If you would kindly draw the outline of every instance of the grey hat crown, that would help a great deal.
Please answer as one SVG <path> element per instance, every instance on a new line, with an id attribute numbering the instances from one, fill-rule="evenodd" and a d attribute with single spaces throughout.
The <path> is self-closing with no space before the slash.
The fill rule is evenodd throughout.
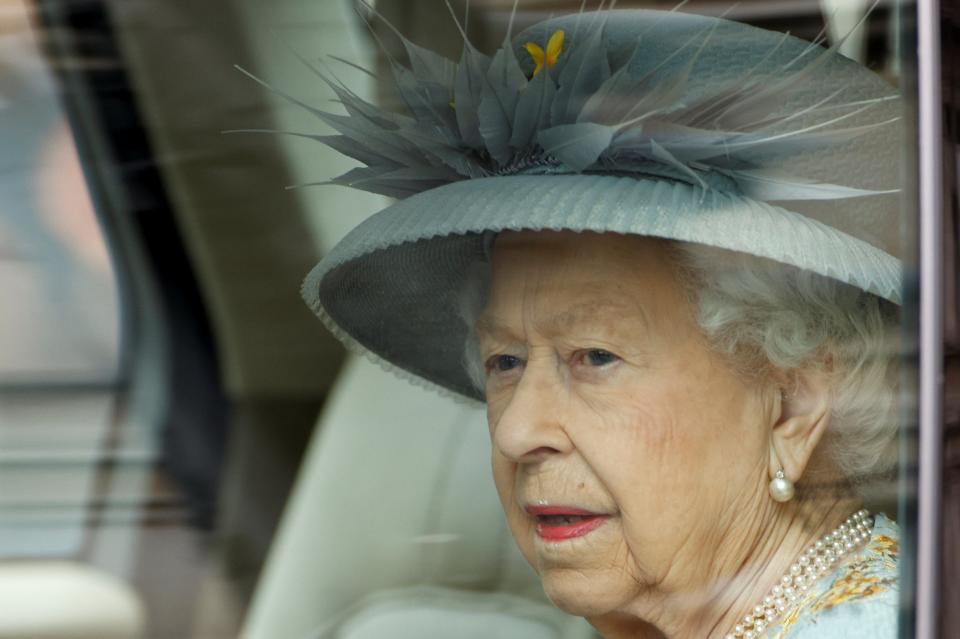
<path id="1" fill-rule="evenodd" d="M 893 195 L 899 175 L 899 102 L 896 91 L 879 76 L 829 47 L 727 20 L 672 12 L 628 10 L 565 16 L 540 23 L 507 40 L 489 57 L 466 42 L 458 64 L 404 40 L 411 68 L 391 60 L 393 81 L 409 112 L 396 115 L 365 101 L 324 72 L 319 74 L 336 92 L 347 115 L 335 115 L 301 104 L 339 133 L 312 137 L 364 164 L 327 182 L 394 196 L 401 200 L 360 223 L 308 274 L 301 291 L 308 305 L 343 342 L 386 366 L 465 397 L 481 398 L 460 362 L 469 332 L 457 308 L 472 265 L 486 259 L 489 234 L 526 229 L 629 233 L 704 244 L 764 257 L 833 278 L 898 304 L 900 298 L 899 199 Z M 564 31 L 564 45 L 555 63 L 536 70 L 527 43 L 546 49 L 552 34 Z"/>
<path id="2" fill-rule="evenodd" d="M 307 107 L 339 134 L 314 138 L 365 164 L 327 182 L 401 198 L 457 181 L 505 175 L 594 173 L 685 181 L 706 191 L 717 188 L 765 201 L 844 199 L 889 191 L 839 184 L 784 170 L 785 159 L 815 151 L 819 154 L 891 125 L 897 117 L 882 106 L 896 97 L 892 90 L 865 98 L 847 86 L 825 93 L 819 87 L 823 68 L 840 60 L 837 44 L 828 48 L 789 37 L 718 19 L 674 13 L 633 10 L 584 13 L 541 23 L 511 41 L 509 30 L 502 46 L 489 56 L 477 50 L 466 37 L 458 64 L 415 44 L 398 32 L 409 58 L 410 69 L 390 58 L 393 83 L 408 113 L 394 114 L 366 101 L 319 69 L 314 70 L 334 91 L 348 114 L 338 115 Z M 555 62 L 536 73 L 526 43 L 545 48 L 551 35 L 562 31 L 565 43 Z M 729 46 L 740 42 L 753 36 L 747 65 L 729 63 Z M 722 80 L 703 84 L 706 69 Z M 662 27 L 671 38 L 664 47 Z M 802 104 L 785 110 L 800 97 Z"/>

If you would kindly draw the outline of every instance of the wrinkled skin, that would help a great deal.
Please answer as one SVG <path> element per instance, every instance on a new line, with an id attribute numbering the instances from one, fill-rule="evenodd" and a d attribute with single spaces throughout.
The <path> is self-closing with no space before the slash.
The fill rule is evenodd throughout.
<path id="1" fill-rule="evenodd" d="M 815 446 L 823 415 L 806 416 L 804 436 L 776 438 L 770 434 L 787 419 L 776 383 L 748 383 L 708 346 L 673 270 L 665 243 L 654 239 L 610 234 L 526 232 L 500 234 L 494 246 L 489 301 L 476 326 L 487 374 L 486 390 L 495 482 L 513 534 L 524 556 L 540 575 L 546 593 L 561 609 L 586 617 L 607 636 L 722 636 L 727 624 L 777 577 L 776 549 L 800 547 L 815 531 L 796 532 L 798 518 L 773 503 L 767 493 L 767 482 L 784 457 L 795 456 L 804 463 Z M 539 538 L 536 519 L 525 508 L 536 504 L 574 507 L 610 516 L 601 527 L 582 537 L 558 542 Z M 750 582 L 734 589 L 724 587 L 745 579 Z"/>

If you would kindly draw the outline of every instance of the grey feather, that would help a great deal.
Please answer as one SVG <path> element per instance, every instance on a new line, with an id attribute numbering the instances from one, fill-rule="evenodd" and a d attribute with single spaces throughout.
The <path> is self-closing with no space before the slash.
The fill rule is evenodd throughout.
<path id="1" fill-rule="evenodd" d="M 484 142 L 479 130 L 479 119 L 477 114 L 483 93 L 483 88 L 486 83 L 486 75 L 490 67 L 491 59 L 478 51 L 466 40 L 456 74 L 454 88 L 454 108 L 461 138 L 466 145 L 474 149 L 484 149 Z"/>
<path id="2" fill-rule="evenodd" d="M 404 38 L 403 42 L 409 57 L 414 74 L 423 81 L 438 85 L 447 90 L 448 102 L 453 92 L 454 80 L 456 73 L 456 63 L 434 52 L 415 44 Z"/>
<path id="3" fill-rule="evenodd" d="M 722 153 L 723 144 L 737 134 L 723 131 L 707 131 L 690 128 L 656 118 L 645 120 L 642 128 L 634 128 L 617 136 L 610 151 L 630 156 L 645 155 L 652 157 L 651 139 L 656 139 L 661 146 L 669 150 L 671 155 L 682 162 L 693 162 Z"/>
<path id="4" fill-rule="evenodd" d="M 577 116 L 577 121 L 590 121 L 611 124 L 622 121 L 632 102 L 628 97 L 630 88 L 640 84 L 631 69 L 637 59 L 643 55 L 642 44 L 642 38 L 638 37 L 633 51 L 626 63 L 610 75 L 585 102 Z"/>
<path id="5" fill-rule="evenodd" d="M 699 47 L 692 50 L 688 61 L 677 70 L 659 82 L 655 91 L 649 91 L 631 107 L 623 117 L 626 119 L 647 118 L 654 114 L 672 111 L 682 107 L 682 99 L 686 91 L 693 68 L 701 55 L 716 29 L 717 23 L 712 28 L 705 30 L 702 38 L 696 36 L 687 44 L 692 44 L 693 40 L 700 39 Z"/>
<path id="6" fill-rule="evenodd" d="M 700 127 L 706 127 L 713 126 L 715 118 L 738 100 L 744 99 L 757 89 L 762 77 L 758 81 L 758 72 L 776 52 L 782 48 L 783 44 L 787 41 L 789 34 L 785 32 L 780 39 L 747 73 L 733 81 L 723 88 L 710 93 L 698 101 L 685 108 L 681 117 L 683 122 L 691 126 Z"/>
<path id="7" fill-rule="evenodd" d="M 329 136 L 303 136 L 309 137 L 326 145 L 340 153 L 370 166 L 393 168 L 401 166 L 395 162 L 372 151 L 362 144 L 345 135 L 333 135 Z M 302 134 L 292 134 L 295 135 L 304 135 Z"/>
<path id="8" fill-rule="evenodd" d="M 452 182 L 520 172 L 569 172 L 598 171 L 684 182 L 706 188 L 741 192 L 759 200 L 834 199 L 865 196 L 879 192 L 779 174 L 774 168 L 789 156 L 839 146 L 896 121 L 882 108 L 885 120 L 860 118 L 855 126 L 843 128 L 843 122 L 876 107 L 894 96 L 844 101 L 842 90 L 784 113 L 783 104 L 818 82 L 818 70 L 836 56 L 839 43 L 821 51 L 815 42 L 785 63 L 774 62 L 786 35 L 739 77 L 690 101 L 690 77 L 713 32 L 708 27 L 670 50 L 645 48 L 641 33 L 627 58 L 608 54 L 603 25 L 608 16 L 602 9 L 588 16 L 582 14 L 557 63 L 528 80 L 522 70 L 509 35 L 491 58 L 472 46 L 458 22 L 465 46 L 457 64 L 407 40 L 391 25 L 404 46 L 412 68 L 405 67 L 387 53 L 394 83 L 408 113 L 397 115 L 363 99 L 328 72 L 300 58 L 335 94 L 347 115 L 329 114 L 271 86 L 244 70 L 240 70 L 278 96 L 308 111 L 339 134 L 276 132 L 318 141 L 365 165 L 324 183 L 345 185 L 394 197 L 404 197 Z M 369 74 L 364 68 L 339 60 Z"/>
<path id="9" fill-rule="evenodd" d="M 415 44 L 407 38 L 371 4 L 365 0 L 358 0 L 360 4 L 367 8 L 370 12 L 378 17 L 397 37 L 402 43 L 410 61 L 412 70 L 418 79 L 425 83 L 438 85 L 452 92 L 455 69 L 454 63 L 432 51 Z"/>
<path id="10" fill-rule="evenodd" d="M 263 133 L 275 135 L 285 135 L 304 138 L 319 142 L 342 154 L 372 167 L 378 167 L 397 168 L 401 165 L 377 153 L 361 143 L 345 135 L 322 135 L 280 130 L 264 129 L 242 129 L 240 130 L 227 130 L 222 133 Z"/>
<path id="11" fill-rule="evenodd" d="M 551 113 L 551 124 L 575 122 L 583 106 L 611 75 L 603 34 L 603 24 L 595 27 L 580 46 L 566 54 L 567 59 L 558 77 L 558 89 Z M 543 48 L 546 49 L 546 43 L 542 43 Z"/>
<path id="12" fill-rule="evenodd" d="M 769 153 L 769 147 L 774 147 L 778 155 L 782 156 L 809 150 L 823 149 L 824 147 L 838 145 L 861 136 L 873 130 L 896 122 L 900 118 L 893 118 L 885 121 L 854 127 L 840 129 L 820 130 L 840 119 L 838 118 L 833 121 L 810 126 L 799 130 L 764 136 L 748 134 L 735 139 L 725 144 L 724 152 L 732 154 L 762 150 Z"/>
<path id="13" fill-rule="evenodd" d="M 379 172 L 376 176 L 366 177 L 358 181 L 357 183 L 372 181 L 372 178 L 383 180 L 406 182 L 429 181 L 436 181 L 446 183 L 459 180 L 461 177 L 448 167 L 433 167 L 429 168 L 419 167 L 402 167 L 384 172 Z"/>
<path id="14" fill-rule="evenodd" d="M 551 106 L 555 97 L 557 90 L 553 79 L 549 73 L 542 72 L 531 80 L 521 94 L 515 110 L 512 135 L 509 143 L 513 148 L 524 149 L 533 143 L 537 131 L 547 127 L 549 123 Z"/>
<path id="15" fill-rule="evenodd" d="M 411 196 L 423 190 L 423 184 L 428 184 L 430 188 L 441 185 L 445 181 L 412 179 L 403 174 L 391 178 L 391 173 L 383 173 L 362 167 L 353 169 L 328 181 L 297 185 L 290 188 L 299 188 L 332 184 L 345 186 L 400 199 Z"/>
<path id="16" fill-rule="evenodd" d="M 539 132 L 537 139 L 545 154 L 556 158 L 572 171 L 581 172 L 595 163 L 600 156 L 609 146 L 617 130 L 614 126 L 585 122 L 559 125 Z"/>
<path id="17" fill-rule="evenodd" d="M 512 131 L 513 118 L 520 92 L 527 84 L 527 80 L 520 68 L 509 42 L 505 42 L 492 59 L 482 90 L 482 96 L 478 112 L 480 133 L 491 156 L 502 165 L 508 164 L 512 156 L 509 144 Z"/>
<path id="18" fill-rule="evenodd" d="M 376 80 L 380 78 L 373 72 L 358 64 L 336 55 L 331 54 L 327 56 L 334 60 L 361 72 Z"/>
<path id="19" fill-rule="evenodd" d="M 392 71 L 400 96 L 417 121 L 434 123 L 449 132 L 451 141 L 459 138 L 456 117 L 450 104 L 451 97 L 443 87 L 432 82 L 420 81 L 413 72 L 399 65 L 392 65 Z"/>
<path id="20" fill-rule="evenodd" d="M 317 111 L 318 116 L 340 133 L 364 145 L 373 152 L 393 162 L 406 166 L 419 164 L 423 162 L 424 157 L 421 151 L 393 131 L 378 130 L 365 121 L 354 118 L 321 112 Z"/>
<path id="21" fill-rule="evenodd" d="M 609 77 L 586 102 L 576 121 L 592 121 L 613 124 L 627 120 L 634 114 L 655 110 L 658 104 L 676 102 L 676 92 L 683 89 L 686 83 L 679 81 L 685 78 L 696 59 L 694 48 L 710 30 L 706 29 L 699 32 L 640 74 L 635 70 L 640 60 L 649 57 L 642 46 L 642 38 L 638 40 L 627 62 Z M 694 56 L 683 69 L 669 76 L 673 79 L 672 94 L 669 98 L 662 93 L 665 93 L 662 70 L 676 58 L 685 54 Z M 638 106 L 638 102 L 645 102 L 643 106 Z"/>
<path id="22" fill-rule="evenodd" d="M 681 172 L 686 174 L 705 190 L 708 187 L 701 177 L 686 164 L 680 161 L 668 151 L 655 141 L 651 139 L 650 144 L 653 157 L 676 169 Z"/>
<path id="23" fill-rule="evenodd" d="M 824 65 L 839 53 L 839 42 L 821 52 L 802 68 L 794 73 L 786 73 L 778 77 L 771 77 L 768 82 L 756 83 L 753 91 L 715 116 L 712 121 L 716 127 L 724 128 L 735 127 L 735 124 L 727 124 L 727 118 L 736 117 L 743 119 L 757 119 L 766 113 L 775 112 L 784 103 L 797 93 L 804 90 L 804 83 L 808 81 L 816 81 L 815 74 Z"/>
<path id="24" fill-rule="evenodd" d="M 409 129 L 398 132 L 404 138 L 415 144 L 431 157 L 435 158 L 436 162 L 449 167 L 463 177 L 472 179 L 489 176 L 490 172 L 482 164 L 461 148 L 450 146 L 446 144 L 435 135 L 431 135 L 421 129 Z"/>
<path id="25" fill-rule="evenodd" d="M 792 176 L 786 176 L 771 170 L 755 170 L 732 170 L 727 174 L 735 180 L 743 194 L 749 197 L 765 201 L 818 200 L 830 200 L 896 193 L 900 190 L 880 191 L 861 189 L 841 185 L 805 180 Z"/>
<path id="26" fill-rule="evenodd" d="M 441 184 L 419 183 L 413 183 L 400 181 L 378 180 L 366 180 L 362 182 L 342 182 L 335 179 L 326 182 L 311 183 L 299 185 L 293 188 L 301 188 L 307 186 L 334 184 L 345 186 L 397 199 L 404 199 L 423 191 L 425 186 L 432 187 L 438 186 Z"/>
<path id="27" fill-rule="evenodd" d="M 340 102 L 351 116 L 355 117 L 360 116 L 367 119 L 373 124 L 388 130 L 395 130 L 404 126 L 409 126 L 415 121 L 410 118 L 401 115 L 385 112 L 374 105 L 351 93 L 334 87 Z"/>

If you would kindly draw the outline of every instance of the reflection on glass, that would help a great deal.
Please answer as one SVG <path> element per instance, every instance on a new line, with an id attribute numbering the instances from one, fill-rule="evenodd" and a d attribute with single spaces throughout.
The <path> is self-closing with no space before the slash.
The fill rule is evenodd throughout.
<path id="1" fill-rule="evenodd" d="M 900 176 L 901 106 L 885 9 L 871 17 L 847 4 L 830 14 L 825 43 L 820 15 L 766 4 L 732 10 L 721 20 L 712 3 L 665 12 L 622 7 L 548 19 L 541 7 L 473 6 L 470 21 L 485 46 L 466 45 L 454 62 L 430 52 L 467 37 L 462 23 L 428 28 L 385 2 L 364 12 L 385 51 L 380 107 L 330 82 L 348 116 L 315 115 L 341 135 L 323 141 L 361 164 L 332 182 L 400 200 L 349 234 L 307 277 L 306 302 L 343 341 L 404 375 L 485 404 L 495 488 L 514 542 L 552 605 L 592 626 L 551 614 L 527 589 L 502 584 L 482 570 L 453 573 L 443 569 L 485 556 L 516 571 L 515 554 L 502 548 L 489 556 L 466 541 L 470 528 L 447 492 L 428 491 L 430 517 L 409 523 L 392 505 L 418 503 L 405 484 L 377 502 L 390 525 L 374 527 L 367 519 L 327 526 L 308 511 L 336 501 L 320 483 L 334 480 L 326 454 L 369 456 L 386 475 L 411 476 L 411 469 L 385 452 L 416 440 L 426 482 L 465 481 L 447 462 L 462 443 L 454 434 L 424 445 L 433 427 L 406 421 L 481 421 L 484 417 L 394 413 L 349 398 L 369 394 L 370 378 L 352 371 L 325 423 L 328 439 L 309 456 L 303 487 L 315 500 L 294 502 L 248 625 L 256 636 L 311 619 L 278 619 L 281 602 L 300 602 L 284 583 L 319 593 L 350 551 L 363 572 L 369 566 L 355 547 L 359 535 L 380 552 L 403 543 L 418 545 L 420 562 L 382 560 L 436 590 L 404 590 L 402 579 L 377 576 L 337 594 L 350 611 L 311 617 L 319 636 L 349 636 L 400 621 L 424 633 L 459 617 L 469 625 L 485 604 L 461 588 L 493 590 L 551 624 L 585 635 L 695 637 L 896 636 L 899 580 L 896 475 L 899 442 L 902 267 Z M 308 531 L 335 555 L 297 569 Z M 418 392 L 398 386 L 384 404 L 405 406 Z M 514 612 L 483 617 L 489 627 L 515 622 Z M 783 35 L 780 21 L 794 23 L 806 40 Z M 362 430 L 352 448 L 333 432 Z M 502 536 L 502 525 L 483 523 L 489 535 Z"/>
<path id="2" fill-rule="evenodd" d="M 79 611 L 100 623 L 93 636 L 302 637 L 784 637 L 895 636 L 900 584 L 897 473 L 899 417 L 912 409 L 900 355 L 913 341 L 902 326 L 901 262 L 913 217 L 899 196 L 904 103 L 892 6 L 847 2 L 619 2 L 615 13 L 569 0 L 457 0 L 378 0 L 373 7 L 293 0 L 112 3 L 102 26 L 123 53 L 112 62 L 139 93 L 109 95 L 140 115 L 158 155 L 154 167 L 195 270 L 229 386 L 220 397 L 166 397 L 141 352 L 130 357 L 145 385 L 124 390 L 118 369 L 118 303 L 111 263 L 84 184 L 83 172 L 122 181 L 132 174 L 81 165 L 73 143 L 103 133 L 69 129 L 57 100 L 58 84 L 38 51 L 45 34 L 26 3 L 0 0 L 0 125 L 5 141 L 0 178 L 0 289 L 8 301 L 0 315 L 0 557 L 22 560 L 0 569 L 0 590 L 28 603 L 55 582 L 77 597 L 0 621 L 78 628 Z M 227 450 L 180 448 L 197 469 L 222 453 L 224 508 L 208 533 L 182 516 L 185 493 L 157 459 L 154 424 L 124 431 L 126 390 L 177 416 L 178 401 L 232 409 Z M 350 358 L 333 387 L 316 391 L 301 348 L 324 329 L 296 336 L 301 318 L 272 305 L 278 290 L 295 297 L 299 282 L 259 268 L 273 256 L 294 262 L 313 252 L 327 255 L 303 287 L 309 305 L 342 340 L 377 360 Z M 232 70 L 235 63 L 330 117 L 273 96 Z M 286 424 L 317 419 L 316 433 L 303 457 Z M 221 130 L 247 127 L 308 134 L 303 136 L 221 136 Z M 256 338 L 289 331 L 289 353 Z M 259 218 L 230 206 L 248 193 Z M 331 180 L 341 185 L 283 191 L 282 187 Z"/>
<path id="3" fill-rule="evenodd" d="M 73 137 L 59 103 L 58 88 L 42 56 L 31 3 L 8 1 L 0 3 L 3 33 L 0 37 L 0 206 L 0 293 L 4 297 L 0 314 L 0 560 L 6 560 L 0 570 L 0 590 L 5 603 L 0 632 L 7 636 L 62 636 L 66 633 L 87 632 L 92 636 L 135 636 L 143 627 L 143 606 L 129 586 L 102 569 L 72 561 L 83 551 L 88 517 L 103 488 L 97 485 L 97 469 L 109 449 L 119 377 L 119 302 L 113 270 L 84 180 Z"/>

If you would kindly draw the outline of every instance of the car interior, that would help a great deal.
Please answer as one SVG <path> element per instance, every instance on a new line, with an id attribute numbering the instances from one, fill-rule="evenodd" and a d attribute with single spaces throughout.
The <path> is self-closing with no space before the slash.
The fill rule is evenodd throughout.
<path id="1" fill-rule="evenodd" d="M 298 288 L 307 270 L 359 221 L 390 203 L 386 197 L 318 184 L 353 167 L 353 162 L 304 137 L 328 131 L 311 113 L 287 97 L 332 110 L 335 96 L 307 64 L 313 61 L 369 100 L 401 108 L 381 78 L 402 49 L 380 17 L 352 0 L 0 0 L 0 129 L 4 134 L 0 208 L 0 415 L 0 637 L 111 638 L 471 638 L 592 639 L 592 626 L 553 607 L 511 538 L 489 471 L 490 445 L 483 406 L 420 387 L 343 348 L 303 304 Z M 943 1 L 944 338 L 940 590 L 943 603 L 958 600 L 960 565 L 960 390 L 957 255 L 957 166 L 960 10 Z M 845 39 L 843 50 L 913 95 L 917 45 L 912 3 L 833 0 L 689 0 L 682 10 L 728 17 L 807 38 Z M 462 43 L 443 0 L 377 0 L 375 9 L 408 37 L 456 60 Z M 450 0 L 454 14 L 470 13 L 469 35 L 482 48 L 500 43 L 514 0 Z M 916 462 L 912 428 L 907 431 L 901 482 L 880 497 L 901 513 L 914 513 Z M 519 25 L 581 8 L 579 0 L 519 0 Z M 939 614 L 940 637 L 960 636 L 960 609 L 945 604 Z M 675 8 L 674 0 L 623 0 L 617 7 Z M 903 605 L 914 604 L 908 579 Z"/>

